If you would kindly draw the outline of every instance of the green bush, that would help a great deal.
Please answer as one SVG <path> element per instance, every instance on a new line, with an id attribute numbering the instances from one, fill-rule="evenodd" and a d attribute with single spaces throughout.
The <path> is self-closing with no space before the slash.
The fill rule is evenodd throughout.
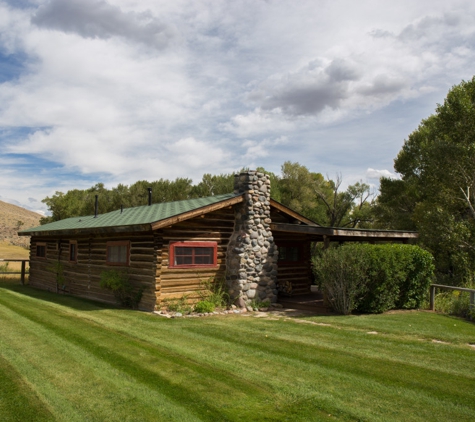
<path id="1" fill-rule="evenodd" d="M 470 296 L 469 292 L 463 292 L 452 290 L 454 291 L 444 291 L 436 295 L 435 300 L 435 308 L 437 311 L 465 318 L 471 318 L 475 317 L 475 310 L 470 308 Z M 474 288 L 470 286 L 469 288 Z"/>
<path id="2" fill-rule="evenodd" d="M 217 279 L 211 279 L 204 281 L 200 282 L 200 291 L 198 292 L 202 301 L 209 302 L 213 304 L 215 308 L 225 307 L 229 303 L 230 297 L 227 291 L 225 280 L 219 278 Z"/>
<path id="3" fill-rule="evenodd" d="M 210 313 L 215 311 L 215 304 L 211 302 L 206 300 L 202 300 L 202 301 L 197 302 L 194 307 L 194 311 L 198 313 Z"/>
<path id="4" fill-rule="evenodd" d="M 359 246 L 365 251 L 369 259 L 370 269 L 366 293 L 356 308 L 359 312 L 380 313 L 392 309 L 412 309 L 420 307 L 428 293 L 429 286 L 432 280 L 434 269 L 433 257 L 430 253 L 417 246 L 396 244 L 373 245 L 363 244 Z"/>
<path id="5" fill-rule="evenodd" d="M 64 273 L 64 266 L 61 261 L 56 261 L 51 265 L 46 268 L 51 272 L 55 274 L 56 278 L 56 282 L 59 288 L 60 287 L 65 287 L 67 283 L 66 280 Z"/>
<path id="6" fill-rule="evenodd" d="M 130 281 L 126 271 L 111 269 L 113 270 L 107 270 L 102 272 L 100 278 L 100 287 L 107 289 L 112 291 L 117 301 L 121 306 L 134 309 L 138 307 L 143 293 L 143 288 L 134 291 L 134 289 Z"/>
<path id="7" fill-rule="evenodd" d="M 380 313 L 392 309 L 411 309 L 420 307 L 428 293 L 429 286 L 432 280 L 434 269 L 433 258 L 431 254 L 417 246 L 396 244 L 373 245 L 365 244 L 348 244 L 341 247 L 330 249 L 324 252 L 319 258 L 314 260 L 314 267 L 315 273 L 331 307 L 336 311 L 343 314 L 347 314 L 355 310 L 366 313 Z"/>
<path id="8" fill-rule="evenodd" d="M 349 244 L 343 247 L 327 249 L 319 258 L 314 260 L 313 265 L 314 270 L 317 281 L 323 291 L 326 300 L 333 310 L 344 315 L 351 313 L 357 306 L 366 290 L 368 267 L 366 257 L 359 245 L 353 244 Z"/>

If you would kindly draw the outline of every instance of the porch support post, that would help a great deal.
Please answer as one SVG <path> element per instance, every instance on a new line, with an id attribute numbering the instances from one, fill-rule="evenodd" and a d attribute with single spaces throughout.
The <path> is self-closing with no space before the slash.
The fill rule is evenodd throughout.
<path id="1" fill-rule="evenodd" d="M 21 262 L 21 284 L 24 285 L 25 281 L 26 263 L 25 259 L 24 261 L 23 259 Z"/>

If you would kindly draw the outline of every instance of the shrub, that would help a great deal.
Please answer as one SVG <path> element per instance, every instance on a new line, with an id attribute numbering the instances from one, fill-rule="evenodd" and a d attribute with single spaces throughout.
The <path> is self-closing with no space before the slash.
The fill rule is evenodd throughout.
<path id="1" fill-rule="evenodd" d="M 201 282 L 201 288 L 199 292 L 200 297 L 202 302 L 203 301 L 209 302 L 213 304 L 215 308 L 224 307 L 229 303 L 230 297 L 227 291 L 225 280 L 219 278 L 217 279 L 211 279 Z"/>
<path id="2" fill-rule="evenodd" d="M 143 293 L 143 287 L 135 291 L 129 279 L 127 272 L 120 270 L 106 270 L 101 273 L 100 280 L 100 287 L 107 289 L 112 291 L 117 301 L 121 306 L 131 308 L 137 308 Z"/>
<path id="3" fill-rule="evenodd" d="M 215 304 L 211 302 L 206 300 L 201 300 L 203 301 L 200 301 L 195 304 L 194 311 L 198 313 L 209 313 L 214 312 L 215 308 Z"/>
<path id="4" fill-rule="evenodd" d="M 360 246 L 368 256 L 370 267 L 367 292 L 357 307 L 359 312 L 380 313 L 392 309 L 412 309 L 420 307 L 428 293 L 429 286 L 432 280 L 434 269 L 433 258 L 430 253 L 417 246 L 396 244 L 372 245 L 364 244 Z"/>
<path id="5" fill-rule="evenodd" d="M 431 254 L 417 246 L 392 244 L 379 245 L 359 244 L 348 244 L 341 247 L 329 249 L 322 254 L 320 258 L 314 259 L 314 270 L 330 305 L 337 312 L 347 314 L 354 310 L 370 313 L 380 313 L 392 309 L 413 309 L 421 306 L 428 293 L 428 289 L 432 279 L 434 270 L 433 258 Z"/>
<path id="6" fill-rule="evenodd" d="M 470 306 L 470 296 L 469 292 L 451 291 L 445 291 L 436 295 L 435 300 L 435 309 L 441 312 L 465 318 L 471 318 L 475 317 L 475 312 Z"/>
<path id="7" fill-rule="evenodd" d="M 314 261 L 314 272 L 320 286 L 328 303 L 333 310 L 339 313 L 346 315 L 352 312 L 356 307 L 366 289 L 366 280 L 368 271 L 367 260 L 362 250 L 357 247 L 360 245 L 349 245 L 342 247 L 329 249 L 322 254 L 320 258 Z"/>
<path id="8" fill-rule="evenodd" d="M 48 270 L 56 275 L 56 282 L 59 287 L 63 287 L 66 286 L 66 279 L 64 275 L 64 267 L 61 261 L 55 261 L 53 264 L 47 267 Z"/>

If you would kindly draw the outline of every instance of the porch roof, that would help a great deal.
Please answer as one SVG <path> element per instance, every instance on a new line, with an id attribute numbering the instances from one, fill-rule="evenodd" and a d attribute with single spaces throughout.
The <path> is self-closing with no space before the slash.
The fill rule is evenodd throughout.
<path id="1" fill-rule="evenodd" d="M 271 223 L 271 230 L 274 232 L 306 234 L 311 241 L 323 241 L 327 239 L 330 241 L 400 241 L 406 242 L 410 239 L 416 239 L 419 233 L 410 231 L 386 230 L 364 229 L 351 229 L 328 227 L 315 226 L 295 224 Z"/>

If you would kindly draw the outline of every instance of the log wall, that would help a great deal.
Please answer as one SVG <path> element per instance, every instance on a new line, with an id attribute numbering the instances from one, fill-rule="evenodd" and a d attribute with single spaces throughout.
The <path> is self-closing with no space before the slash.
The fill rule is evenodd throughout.
<path id="1" fill-rule="evenodd" d="M 145 310 L 153 310 L 156 302 L 155 289 L 155 282 L 157 259 L 155 238 L 151 231 L 146 233 L 111 235 L 98 234 L 73 238 L 77 243 L 77 262 L 69 262 L 69 239 L 33 237 L 31 241 L 29 284 L 34 287 L 57 292 L 66 292 L 73 295 L 109 303 L 117 303 L 111 291 L 99 287 L 101 271 L 113 269 L 126 269 L 130 280 L 137 289 L 141 287 L 144 289 L 139 308 Z M 106 264 L 106 241 L 117 241 L 124 240 L 130 241 L 130 266 L 110 266 Z M 46 259 L 36 257 L 36 246 L 37 242 L 46 243 Z M 58 287 L 57 278 L 57 262 L 61 263 L 64 280 Z"/>
<path id="2" fill-rule="evenodd" d="M 161 254 L 157 260 L 156 294 L 157 298 L 157 307 L 166 307 L 166 301 L 179 298 L 186 295 L 190 303 L 196 301 L 200 298 L 198 293 L 203 287 L 203 283 L 210 281 L 225 279 L 226 265 L 226 249 L 234 228 L 234 212 L 233 207 L 223 209 L 209 213 L 201 217 L 194 218 L 161 230 L 157 235 L 163 243 Z M 170 241 L 217 241 L 217 268 L 189 268 L 185 269 L 175 268 L 169 268 L 169 245 Z"/>

